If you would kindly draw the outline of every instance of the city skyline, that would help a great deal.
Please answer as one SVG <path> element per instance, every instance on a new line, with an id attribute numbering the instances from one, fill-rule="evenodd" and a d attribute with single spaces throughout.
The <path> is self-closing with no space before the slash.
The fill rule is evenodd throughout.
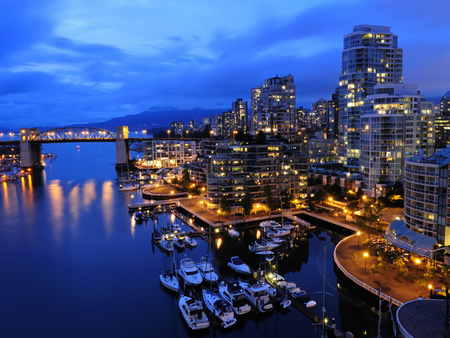
<path id="1" fill-rule="evenodd" d="M 1 59 L 0 124 L 6 128 L 97 122 L 150 110 L 203 108 L 229 110 L 232 102 L 238 97 L 250 102 L 250 90 L 267 78 L 292 74 L 297 88 L 297 106 L 310 107 L 311 103 L 321 98 L 329 100 L 339 82 L 343 36 L 351 32 L 354 26 L 364 24 L 389 26 L 398 37 L 398 44 L 404 55 L 404 83 L 417 84 L 420 91 L 429 100 L 435 100 L 449 91 L 450 66 L 449 55 L 450 47 L 446 42 L 450 27 L 444 16 L 450 6 L 449 2 L 439 1 L 422 8 L 418 1 L 377 2 L 373 4 L 362 1 L 321 1 L 306 5 L 288 1 L 275 7 L 272 2 L 262 1 L 255 6 L 234 1 L 211 5 L 202 1 L 195 1 L 188 4 L 174 1 L 164 4 L 145 1 L 122 1 L 102 2 L 42 0 L 37 4 L 31 1 L 2 4 L 0 26 L 5 33 L 0 39 L 3 49 Z M 173 115 L 173 119 L 188 118 Z"/>

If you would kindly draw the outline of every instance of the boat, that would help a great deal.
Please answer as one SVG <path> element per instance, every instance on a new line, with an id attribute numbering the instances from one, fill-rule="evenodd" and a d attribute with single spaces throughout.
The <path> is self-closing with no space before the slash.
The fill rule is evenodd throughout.
<path id="1" fill-rule="evenodd" d="M 233 310 L 236 315 L 242 315 L 250 312 L 251 308 L 245 296 L 244 291 L 241 286 L 236 283 L 230 284 L 232 285 L 227 285 L 223 280 L 219 286 L 219 292 L 223 299 L 230 304 Z"/>
<path id="2" fill-rule="evenodd" d="M 291 233 L 289 232 L 291 231 L 280 228 L 274 228 L 276 229 L 271 229 L 266 232 L 266 236 L 270 238 L 275 237 L 280 237 L 287 236 Z"/>
<path id="3" fill-rule="evenodd" d="M 179 237 L 174 237 L 173 240 L 173 245 L 179 249 L 184 249 L 185 247 L 185 243 L 183 239 Z"/>
<path id="4" fill-rule="evenodd" d="M 180 269 L 178 270 L 178 274 L 182 277 L 185 283 L 185 284 L 192 285 L 200 285 L 203 279 L 199 272 L 198 268 L 194 262 L 191 258 L 185 258 L 180 261 Z"/>
<path id="5" fill-rule="evenodd" d="M 81 148 L 80 145 L 77 145 L 76 148 L 78 150 L 82 149 Z"/>
<path id="6" fill-rule="evenodd" d="M 135 190 L 139 187 L 136 185 L 131 183 L 127 183 L 125 184 L 121 184 L 118 189 L 120 191 L 128 191 Z"/>
<path id="7" fill-rule="evenodd" d="M 222 321 L 221 324 L 222 327 L 227 328 L 235 324 L 237 320 L 234 317 L 234 313 L 230 304 L 224 301 L 220 296 L 213 292 L 205 289 L 204 288 L 202 293 L 203 297 L 203 300 L 206 306 L 213 315 Z"/>
<path id="8" fill-rule="evenodd" d="M 197 245 L 197 241 L 193 238 L 189 236 L 185 236 L 184 241 L 186 245 L 187 246 L 192 247 L 196 247 Z"/>
<path id="9" fill-rule="evenodd" d="M 197 264 L 197 267 L 204 280 L 208 282 L 217 282 L 219 278 L 217 274 L 208 260 L 204 257 L 202 257 L 201 262 Z"/>
<path id="10" fill-rule="evenodd" d="M 243 289 L 246 297 L 250 304 L 254 306 L 258 312 L 267 312 L 273 310 L 273 305 L 270 300 L 268 290 L 268 286 L 258 281 L 254 282 L 242 282 L 242 281 L 238 283 Z"/>
<path id="11" fill-rule="evenodd" d="M 281 244 L 272 242 L 270 241 L 264 241 L 261 243 L 257 243 L 255 240 L 255 242 L 249 245 L 249 250 L 254 253 L 266 251 L 269 251 L 277 248 L 281 246 Z"/>
<path id="12" fill-rule="evenodd" d="M 175 269 L 176 271 L 175 265 L 175 261 L 173 257 L 173 251 L 172 254 L 171 270 L 160 274 L 160 281 L 162 285 L 170 290 L 177 292 L 178 292 L 179 288 L 179 283 L 178 279 L 175 274 Z"/>
<path id="13" fill-rule="evenodd" d="M 239 232 L 230 226 L 227 230 L 228 235 L 233 238 L 239 238 Z"/>
<path id="14" fill-rule="evenodd" d="M 192 330 L 196 330 L 208 328 L 210 324 L 208 319 L 203 309 L 202 302 L 198 300 L 193 299 L 184 295 L 182 295 L 179 300 L 179 306 L 181 313 L 187 324 Z"/>
<path id="15" fill-rule="evenodd" d="M 181 226 L 179 224 L 173 223 L 175 224 L 171 224 L 170 227 L 171 231 L 179 231 L 181 230 Z"/>
<path id="16" fill-rule="evenodd" d="M 171 252 L 169 251 L 173 251 L 173 241 L 167 236 L 165 236 L 161 239 L 160 244 L 161 248 L 166 251 Z"/>
<path id="17" fill-rule="evenodd" d="M 144 215 L 140 211 L 136 211 L 133 216 L 137 224 L 138 223 L 142 223 L 144 219 Z"/>
<path id="18" fill-rule="evenodd" d="M 265 229 L 271 228 L 274 227 L 281 226 L 278 222 L 271 220 L 273 221 L 264 221 L 259 224 L 259 226 Z"/>
<path id="19" fill-rule="evenodd" d="M 288 308 L 291 304 L 291 300 L 289 300 L 286 296 L 286 295 L 281 292 L 275 287 L 268 284 L 268 288 L 269 298 L 273 303 L 283 308 L 283 309 Z"/>
<path id="20" fill-rule="evenodd" d="M 252 273 L 251 272 L 250 267 L 246 264 L 237 256 L 233 256 L 232 258 L 231 256 L 231 261 L 227 263 L 228 266 L 235 271 L 239 273 L 246 274 Z"/>

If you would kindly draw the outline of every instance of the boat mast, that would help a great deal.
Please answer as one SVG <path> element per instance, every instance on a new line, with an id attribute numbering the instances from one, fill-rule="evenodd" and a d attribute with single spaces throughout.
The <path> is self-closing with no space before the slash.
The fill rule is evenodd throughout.
<path id="1" fill-rule="evenodd" d="M 326 246 L 324 246 L 324 265 L 323 272 L 324 270 L 323 279 L 323 298 L 322 317 L 322 338 L 325 338 L 325 318 L 326 312 L 325 305 L 326 293 L 325 295 L 326 279 Z"/>

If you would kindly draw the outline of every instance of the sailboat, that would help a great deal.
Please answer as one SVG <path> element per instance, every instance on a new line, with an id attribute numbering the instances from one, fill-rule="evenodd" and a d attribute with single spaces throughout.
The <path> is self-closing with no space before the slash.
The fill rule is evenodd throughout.
<path id="1" fill-rule="evenodd" d="M 171 267 L 171 271 L 167 271 L 163 273 L 160 274 L 160 281 L 163 286 L 175 292 L 178 292 L 179 288 L 179 283 L 178 279 L 175 274 L 176 269 L 175 265 L 175 261 L 173 251 L 171 253 L 172 258 Z"/>

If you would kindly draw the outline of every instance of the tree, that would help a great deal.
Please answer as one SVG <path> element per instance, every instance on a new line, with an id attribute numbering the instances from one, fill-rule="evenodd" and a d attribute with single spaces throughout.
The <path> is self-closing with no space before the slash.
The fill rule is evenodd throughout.
<path id="1" fill-rule="evenodd" d="M 400 276 L 405 276 L 408 271 L 408 270 L 402 258 L 400 257 L 394 261 L 394 265 L 397 267 L 397 271 Z"/>
<path id="2" fill-rule="evenodd" d="M 243 210 L 245 215 L 249 215 L 250 214 L 252 209 L 253 209 L 253 199 L 251 193 L 247 191 L 244 196 L 242 203 Z"/>
<path id="3" fill-rule="evenodd" d="M 229 201 L 226 195 L 223 195 L 221 199 L 220 204 L 221 212 L 224 214 L 229 214 L 231 211 L 231 206 Z"/>
<path id="4" fill-rule="evenodd" d="M 182 175 L 181 184 L 183 190 L 186 191 L 187 191 L 189 187 L 191 182 L 189 169 L 188 168 L 186 165 L 182 171 Z"/>
<path id="5" fill-rule="evenodd" d="M 271 211 L 275 210 L 275 206 L 274 204 L 272 192 L 269 185 L 265 185 L 264 190 L 264 194 L 266 198 L 266 204 L 269 210 Z"/>
<path id="6" fill-rule="evenodd" d="M 282 197 L 282 205 L 283 209 L 289 209 L 291 207 L 292 199 L 293 201 L 293 196 L 291 192 L 290 191 L 286 191 L 281 194 L 285 195 Z"/>
<path id="7" fill-rule="evenodd" d="M 357 225 L 364 229 L 366 229 L 370 237 L 373 232 L 376 233 L 380 232 L 382 229 L 382 216 L 381 212 L 384 207 L 381 202 L 377 201 L 377 202 L 373 204 L 367 203 L 364 207 L 362 217 L 357 219 Z"/>
<path id="8" fill-rule="evenodd" d="M 375 274 L 378 273 L 379 273 L 378 266 L 377 264 L 373 264 L 370 268 L 370 270 L 372 274 L 372 280 L 373 282 L 375 278 Z"/>
<path id="9" fill-rule="evenodd" d="M 265 144 L 266 142 L 266 135 L 263 131 L 259 131 L 257 135 L 256 136 L 255 140 L 255 144 Z"/>

